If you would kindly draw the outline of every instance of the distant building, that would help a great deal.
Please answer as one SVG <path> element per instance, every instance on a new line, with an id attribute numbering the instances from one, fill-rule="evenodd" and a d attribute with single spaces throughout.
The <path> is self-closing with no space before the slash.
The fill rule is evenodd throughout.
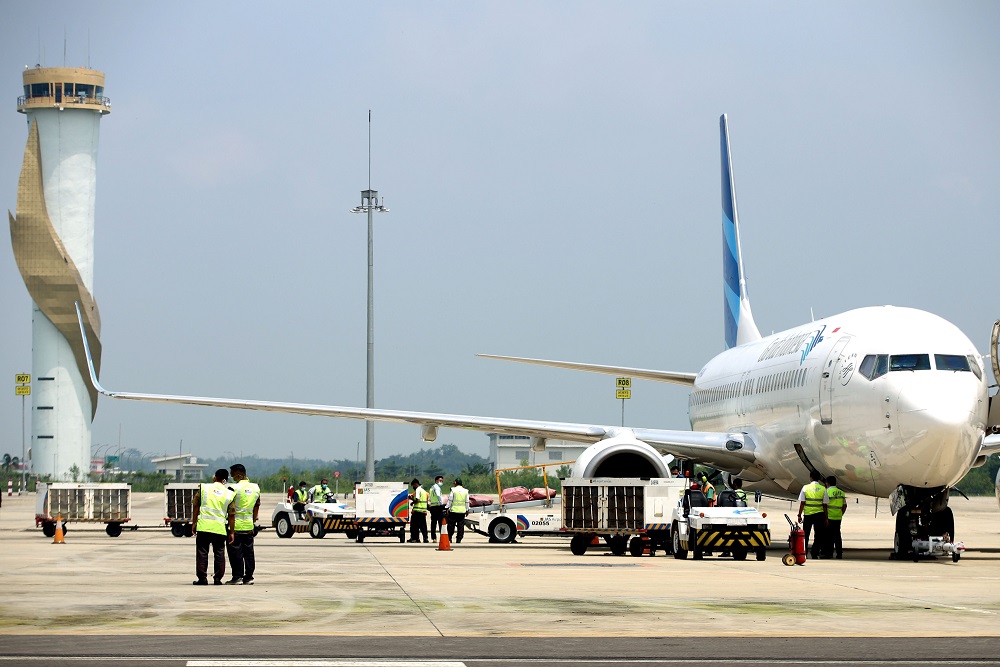
<path id="1" fill-rule="evenodd" d="M 152 458 L 151 463 L 155 464 L 157 474 L 165 474 L 172 477 L 175 482 L 200 481 L 204 479 L 203 470 L 209 466 L 204 463 L 197 463 L 197 457 L 190 454 L 177 455 Z"/>
<path id="2" fill-rule="evenodd" d="M 561 440 L 547 440 L 544 449 L 540 451 L 533 451 L 532 446 L 532 438 L 527 436 L 505 435 L 494 433 L 489 433 L 489 457 L 495 469 L 515 467 L 521 465 L 526 460 L 529 466 L 564 461 L 575 461 L 589 445 L 584 443 Z"/>

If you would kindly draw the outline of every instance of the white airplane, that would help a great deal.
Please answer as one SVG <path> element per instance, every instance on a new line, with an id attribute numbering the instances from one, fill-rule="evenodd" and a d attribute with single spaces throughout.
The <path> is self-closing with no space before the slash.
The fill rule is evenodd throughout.
<path id="1" fill-rule="evenodd" d="M 435 441 L 439 428 L 456 428 L 533 437 L 538 448 L 549 438 L 593 443 L 575 463 L 574 476 L 667 477 L 667 454 L 711 466 L 744 480 L 746 489 L 795 498 L 813 470 L 836 476 L 841 487 L 852 493 L 889 498 L 897 518 L 893 551 L 902 557 L 910 552 L 913 538 L 956 533 L 948 499 L 950 490 L 971 468 L 983 465 L 990 454 L 1000 451 L 1000 399 L 990 401 L 984 358 L 958 328 L 937 316 L 917 309 L 882 306 L 853 310 L 764 337 L 759 332 L 752 315 L 744 275 L 726 115 L 720 118 L 722 169 L 724 304 L 727 348 L 694 374 L 569 362 L 486 355 L 493 358 L 687 385 L 691 390 L 689 402 L 690 431 L 510 419 L 407 411 L 106 391 L 98 381 L 82 327 L 94 389 L 110 398 L 306 414 L 419 425 L 425 442 Z M 999 378 L 997 347 L 998 322 L 991 342 L 994 373 Z"/>

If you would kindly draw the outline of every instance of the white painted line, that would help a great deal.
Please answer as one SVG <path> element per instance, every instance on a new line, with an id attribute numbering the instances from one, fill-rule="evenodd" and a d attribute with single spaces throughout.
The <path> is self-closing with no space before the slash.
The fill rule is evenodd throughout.
<path id="1" fill-rule="evenodd" d="M 232 659 L 224 660 L 187 660 L 187 667 L 466 667 L 465 663 L 452 661 L 376 660 L 339 659 L 308 660 L 270 659 L 264 660 L 258 659 L 250 660 Z"/>

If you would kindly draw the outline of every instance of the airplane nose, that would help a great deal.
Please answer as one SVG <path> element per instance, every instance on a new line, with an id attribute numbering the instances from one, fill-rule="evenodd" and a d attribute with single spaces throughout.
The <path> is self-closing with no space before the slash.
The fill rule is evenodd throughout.
<path id="1" fill-rule="evenodd" d="M 897 403 L 898 433 L 908 453 L 912 457 L 918 486 L 945 486 L 954 484 L 967 472 L 978 450 L 980 431 L 978 427 L 976 410 L 978 403 L 977 386 L 970 382 L 912 381 L 900 390 Z"/>

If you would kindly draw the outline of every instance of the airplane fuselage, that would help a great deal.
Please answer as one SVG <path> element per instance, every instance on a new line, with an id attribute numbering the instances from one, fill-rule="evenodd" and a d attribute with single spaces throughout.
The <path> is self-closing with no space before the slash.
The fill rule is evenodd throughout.
<path id="1" fill-rule="evenodd" d="M 782 495 L 794 494 L 809 481 L 809 465 L 826 475 L 835 475 L 842 487 L 858 494 L 886 497 L 899 485 L 928 489 L 952 486 L 966 474 L 974 462 L 983 440 L 988 408 L 987 384 L 981 358 L 971 341 L 954 325 L 935 315 L 915 309 L 886 306 L 853 310 L 729 349 L 712 359 L 698 374 L 688 405 L 692 430 L 745 432 L 755 445 L 756 465 L 738 473 L 751 488 Z"/>

